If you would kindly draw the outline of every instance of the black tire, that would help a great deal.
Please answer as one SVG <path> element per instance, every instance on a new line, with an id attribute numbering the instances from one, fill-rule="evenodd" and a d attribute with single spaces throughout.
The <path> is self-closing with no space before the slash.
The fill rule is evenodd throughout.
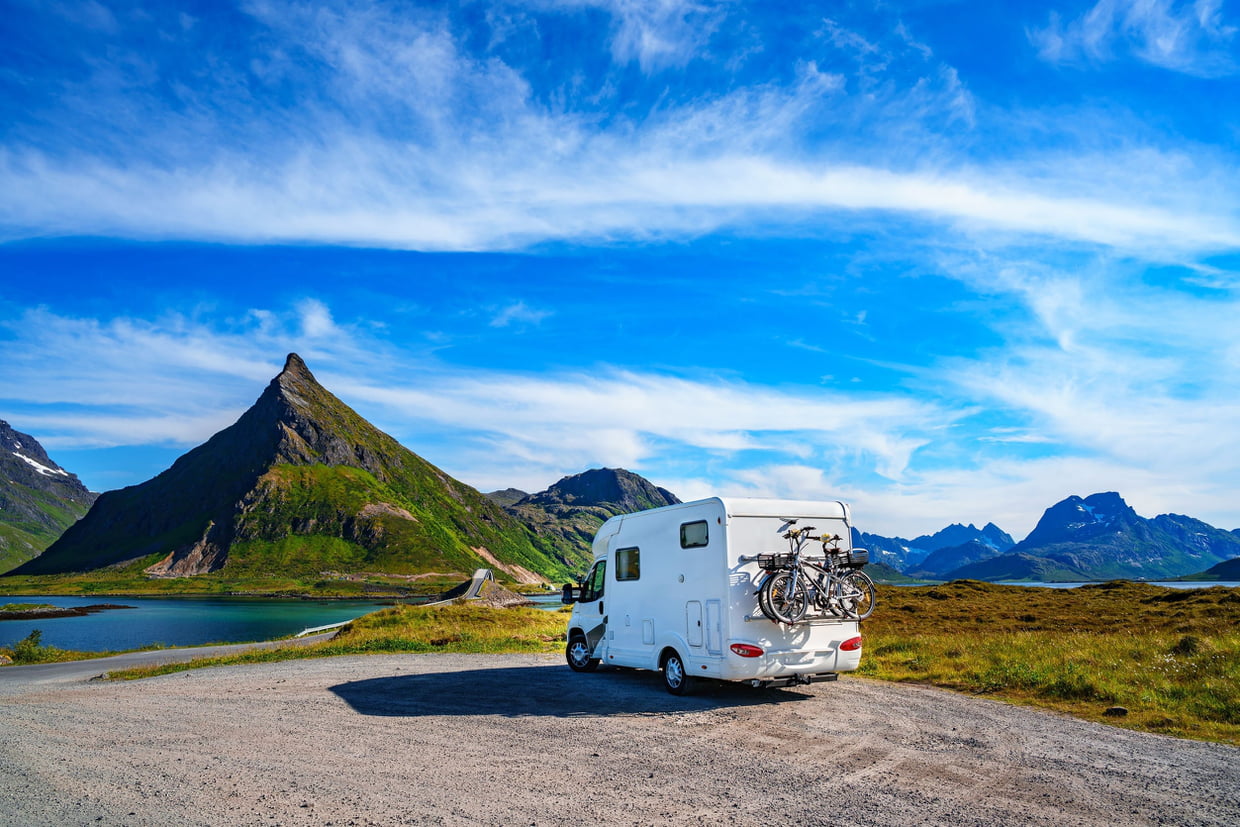
<path id="1" fill-rule="evenodd" d="M 862 620 L 868 618 L 873 612 L 876 602 L 876 593 L 873 581 L 865 573 L 858 570 L 843 576 L 842 581 L 843 591 L 850 596 L 841 600 L 841 605 L 847 616 L 853 619 Z"/>
<path id="2" fill-rule="evenodd" d="M 793 571 L 780 571 L 768 578 L 763 585 L 765 607 L 769 608 L 772 619 L 778 622 L 792 625 L 803 619 L 808 609 L 808 597 L 801 577 L 795 577 Z"/>
<path id="3" fill-rule="evenodd" d="M 592 672 L 599 666 L 599 659 L 590 657 L 590 649 L 584 636 L 574 634 L 567 642 L 565 653 L 568 666 L 575 672 Z"/>
<path id="4" fill-rule="evenodd" d="M 762 614 L 773 621 L 777 620 L 771 609 L 767 597 L 768 591 L 765 585 L 773 575 L 768 572 L 765 578 L 756 591 L 758 599 L 759 608 Z"/>
<path id="5" fill-rule="evenodd" d="M 673 651 L 666 658 L 663 665 L 663 675 L 665 688 L 669 693 L 680 696 L 691 694 L 695 680 L 688 673 L 683 660 L 679 654 Z"/>

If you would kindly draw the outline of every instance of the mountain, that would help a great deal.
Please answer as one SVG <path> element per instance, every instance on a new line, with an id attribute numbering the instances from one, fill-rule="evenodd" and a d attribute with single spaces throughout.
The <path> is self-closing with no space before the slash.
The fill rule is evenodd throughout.
<path id="1" fill-rule="evenodd" d="M 513 488 L 508 488 L 485 493 L 486 497 L 502 507 L 513 505 L 528 495 L 528 492 Z"/>
<path id="2" fill-rule="evenodd" d="M 15 430 L 6 422 L 0 419 L 0 574 L 33 558 L 45 549 L 71 525 L 84 515 L 97 496 L 88 490 L 78 479 L 51 460 L 44 449 L 34 437 Z"/>
<path id="3" fill-rule="evenodd" d="M 976 543 L 998 552 L 1005 552 L 1015 545 L 1013 538 L 993 523 L 987 523 L 985 527 L 979 530 L 972 523 L 967 526 L 957 523 L 948 526 L 933 535 L 924 535 L 914 539 L 911 546 L 931 552 Z"/>
<path id="4" fill-rule="evenodd" d="M 1166 579 L 1199 572 L 1226 559 L 1240 555 L 1240 537 L 1191 518 L 1167 514 L 1150 519 L 1140 517 L 1116 492 L 1105 492 L 1086 497 L 1072 496 L 1048 508 L 1032 532 L 1005 555 L 963 566 L 946 574 L 946 578 L 1059 580 Z"/>
<path id="5" fill-rule="evenodd" d="M 1240 556 L 1219 563 L 1200 573 L 1191 576 L 1185 579 L 1207 581 L 1213 580 L 1232 581 L 1240 581 Z"/>
<path id="6" fill-rule="evenodd" d="M 897 537 L 888 537 L 859 531 L 854 525 L 852 529 L 852 547 L 868 549 L 872 563 L 881 563 L 901 572 L 911 564 L 920 562 L 929 553 L 925 550 L 913 548 L 910 540 Z"/>
<path id="7" fill-rule="evenodd" d="M 679 503 L 679 499 L 671 492 L 657 486 L 639 475 L 623 469 L 600 468 L 565 477 L 543 491 L 525 496 L 505 508 L 508 513 L 526 526 L 562 559 L 575 561 L 578 568 L 583 569 L 591 558 L 591 544 L 598 528 L 611 516 Z M 507 492 L 493 492 L 492 497 Z"/>
<path id="8" fill-rule="evenodd" d="M 956 555 L 962 559 L 961 566 L 965 557 L 980 558 L 987 555 L 983 550 L 971 555 L 967 547 L 976 544 L 997 554 L 1009 550 L 1015 543 L 1010 536 L 992 523 L 979 530 L 973 525 L 952 524 L 932 535 L 922 535 L 912 540 L 885 537 L 853 530 L 853 546 L 870 549 L 872 560 L 883 563 L 903 572 L 919 571 L 927 568 L 924 562 L 932 553 L 951 548 L 960 548 Z M 930 570 L 938 570 L 944 564 L 931 564 Z"/>
<path id="9" fill-rule="evenodd" d="M 559 558 L 504 510 L 471 487 L 454 479 L 373 426 L 319 384 L 299 356 L 290 353 L 283 369 L 237 422 L 177 459 L 169 469 L 141 484 L 101 495 L 87 514 L 38 557 L 18 568 L 17 574 L 39 574 L 91 570 L 120 563 L 143 568 L 151 576 L 176 577 L 211 573 L 259 578 L 313 576 L 329 572 L 376 572 L 400 574 L 464 572 L 488 565 L 525 583 L 565 577 L 574 562 Z"/>
<path id="10" fill-rule="evenodd" d="M 937 549 L 929 554 L 920 564 L 910 566 L 907 573 L 915 577 L 934 579 L 941 579 L 947 574 L 965 565 L 984 561 L 1000 556 L 1001 552 L 991 545 L 979 539 L 973 538 L 962 544 Z"/>

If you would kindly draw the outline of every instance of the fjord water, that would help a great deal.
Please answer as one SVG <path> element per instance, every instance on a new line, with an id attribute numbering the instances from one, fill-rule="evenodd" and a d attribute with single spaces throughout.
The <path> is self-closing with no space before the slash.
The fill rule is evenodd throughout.
<path id="1" fill-rule="evenodd" d="M 38 628 L 42 633 L 41 643 L 58 648 L 92 652 L 141 648 L 152 645 L 191 646 L 211 643 L 259 641 L 292 635 L 309 628 L 346 621 L 380 609 L 391 602 L 352 600 L 319 601 L 315 600 L 208 597 L 159 598 L 112 596 L 0 596 L 0 605 L 11 603 L 47 604 L 64 607 L 110 604 L 134 608 L 107 610 L 79 617 L 0 621 L 0 646 L 10 646 Z"/>

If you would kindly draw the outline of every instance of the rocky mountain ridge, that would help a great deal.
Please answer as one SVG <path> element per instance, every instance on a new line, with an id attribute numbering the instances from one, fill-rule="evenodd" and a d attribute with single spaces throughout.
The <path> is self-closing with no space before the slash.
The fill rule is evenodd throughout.
<path id="1" fill-rule="evenodd" d="M 8 422 L 0 420 L 0 574 L 35 557 L 56 540 L 64 530 L 85 514 L 98 495 L 88 490 L 77 477 L 54 462 L 35 438 L 12 428 Z"/>
<path id="2" fill-rule="evenodd" d="M 681 502 L 674 494 L 627 470 L 615 468 L 599 468 L 564 477 L 545 490 L 512 501 L 513 488 L 487 495 L 502 504 L 507 512 L 521 522 L 563 556 L 577 558 L 584 564 L 591 559 L 591 545 L 598 528 L 612 516 Z"/>
<path id="3" fill-rule="evenodd" d="M 88 513 L 39 556 L 17 569 L 18 574 L 38 574 L 90 570 L 111 565 L 141 566 L 150 575 L 176 578 L 219 572 L 256 577 L 310 575 L 323 571 L 381 571 L 410 574 L 428 571 L 467 571 L 490 565 L 517 581 L 534 582 L 566 576 L 578 561 L 557 557 L 553 550 L 486 497 L 422 459 L 373 426 L 320 385 L 297 354 L 289 354 L 283 369 L 238 421 L 180 457 L 170 468 L 145 483 L 101 495 Z"/>
<path id="4" fill-rule="evenodd" d="M 972 524 L 966 525 L 956 523 L 948 526 L 931 535 L 922 535 L 912 540 L 896 537 L 890 538 L 853 529 L 853 545 L 869 549 L 873 560 L 887 564 L 900 571 L 911 572 L 931 555 L 941 550 L 961 547 L 960 556 L 976 544 L 979 555 L 990 556 L 986 549 L 995 554 L 1001 553 L 1011 548 L 1016 543 L 1009 535 L 993 523 L 988 523 L 980 530 Z"/>

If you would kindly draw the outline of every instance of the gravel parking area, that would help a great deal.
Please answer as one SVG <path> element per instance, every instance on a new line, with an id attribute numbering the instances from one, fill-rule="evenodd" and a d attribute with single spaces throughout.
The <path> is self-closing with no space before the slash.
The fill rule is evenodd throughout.
<path id="1" fill-rule="evenodd" d="M 581 676 L 550 656 L 421 655 L 352 657 L 208 669 L 125 683 L 85 681 L 81 669 L 29 679 L 13 668 L 0 670 L 0 824 L 192 824 L 382 825 L 397 824 L 736 824 L 993 825 L 1240 824 L 1240 749 L 1131 732 L 940 690 L 853 679 L 796 689 L 766 690 L 718 684 L 684 699 L 665 694 L 655 673 L 605 670 Z"/>

